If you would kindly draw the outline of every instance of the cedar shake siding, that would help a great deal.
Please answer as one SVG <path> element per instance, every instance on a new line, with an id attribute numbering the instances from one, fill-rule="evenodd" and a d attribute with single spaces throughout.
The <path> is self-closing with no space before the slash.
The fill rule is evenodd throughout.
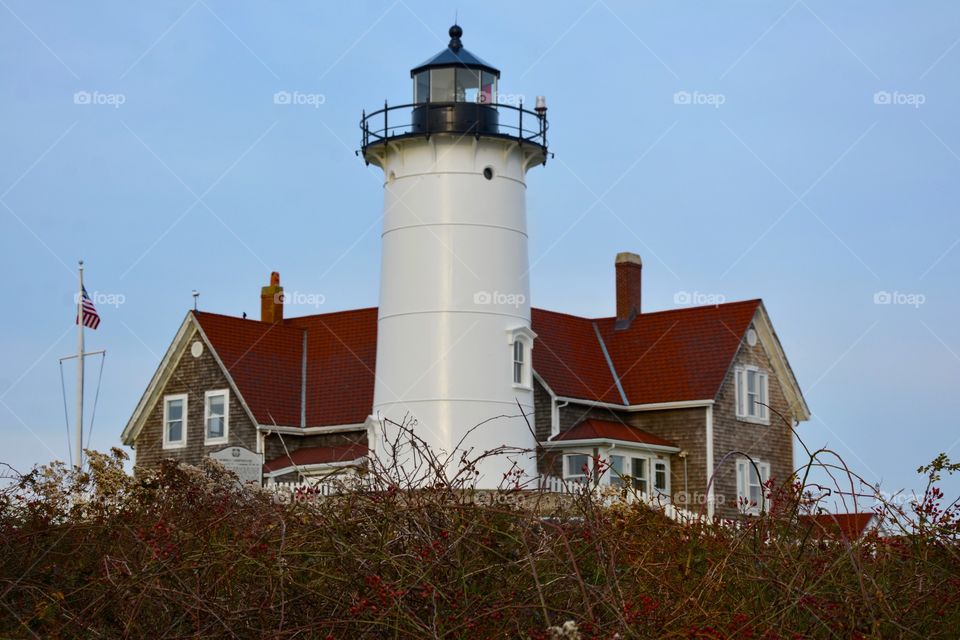
<path id="1" fill-rule="evenodd" d="M 357 429 L 359 430 L 337 433 L 308 435 L 304 436 L 290 434 L 270 433 L 264 439 L 265 452 L 264 459 L 269 462 L 305 447 L 330 447 L 351 444 L 368 444 L 368 435 L 366 429 Z"/>
<path id="2" fill-rule="evenodd" d="M 778 412 L 789 420 L 794 420 L 780 382 L 777 378 L 761 342 L 752 347 L 744 340 L 723 382 L 714 407 L 714 461 L 718 466 L 723 456 L 732 451 L 742 451 L 755 460 L 770 463 L 770 476 L 778 486 L 793 477 L 794 470 L 793 449 L 793 434 L 790 425 L 784 423 L 777 414 Z M 734 372 L 738 365 L 754 365 L 769 375 L 769 425 L 752 423 L 737 419 Z M 715 479 L 715 492 L 717 496 L 716 515 L 723 517 L 735 517 L 738 513 L 736 501 L 736 469 L 735 458 L 740 456 L 733 455 L 720 466 Z M 724 503 L 720 503 L 720 495 L 724 495 Z"/>
<path id="3" fill-rule="evenodd" d="M 190 351 L 190 345 L 199 337 L 195 330 L 186 342 L 186 347 L 173 363 L 173 372 L 149 413 L 135 443 L 135 469 L 155 468 L 161 460 L 168 458 L 187 464 L 197 465 L 210 454 L 230 446 L 241 446 L 253 451 L 257 450 L 256 429 L 209 349 L 205 346 L 200 357 L 194 358 Z M 207 390 L 229 389 L 229 411 L 228 444 L 204 445 L 204 395 Z M 173 449 L 163 449 L 163 429 L 164 395 L 187 394 L 186 447 Z"/>

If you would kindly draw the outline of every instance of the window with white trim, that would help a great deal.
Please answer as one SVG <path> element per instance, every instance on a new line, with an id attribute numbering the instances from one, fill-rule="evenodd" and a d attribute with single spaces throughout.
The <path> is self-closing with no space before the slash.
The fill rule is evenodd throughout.
<path id="1" fill-rule="evenodd" d="M 761 512 L 761 505 L 765 511 L 769 509 L 769 498 L 766 484 L 770 478 L 770 463 L 761 461 L 753 461 L 753 464 L 749 459 L 741 458 L 736 460 L 737 498 L 738 510 L 742 513 L 756 515 Z"/>
<path id="2" fill-rule="evenodd" d="M 514 388 L 531 389 L 533 384 L 532 378 L 531 355 L 536 334 L 530 328 L 522 326 L 507 330 L 508 343 L 510 350 L 511 378 Z"/>
<path id="3" fill-rule="evenodd" d="M 163 425 L 162 448 L 167 449 L 184 448 L 187 442 L 187 405 L 188 399 L 187 394 L 166 395 L 163 400 Z"/>
<path id="4" fill-rule="evenodd" d="M 228 442 L 229 434 L 229 393 L 227 389 L 205 391 L 205 398 L 204 422 L 205 428 L 205 444 L 220 444 Z"/>
<path id="5" fill-rule="evenodd" d="M 575 453 L 577 454 L 567 454 L 563 456 L 563 467 L 564 479 L 582 479 L 586 477 L 592 467 L 592 456 L 585 454 Z"/>
<path id="6" fill-rule="evenodd" d="M 654 489 L 657 494 L 669 496 L 669 471 L 666 461 L 657 459 L 653 461 L 654 477 Z"/>
<path id="7" fill-rule="evenodd" d="M 768 397 L 768 374 L 753 366 L 744 366 L 735 368 L 736 417 L 741 420 L 769 424 Z"/>
<path id="8" fill-rule="evenodd" d="M 525 347 L 524 342 L 520 340 L 516 340 L 513 344 L 513 381 L 515 385 L 520 385 L 524 384 L 525 378 Z"/>
<path id="9" fill-rule="evenodd" d="M 609 459 L 610 467 L 609 474 L 609 484 L 612 486 L 624 486 L 624 480 L 623 476 L 626 475 L 625 469 L 626 463 L 626 457 L 622 455 L 611 455 Z"/>

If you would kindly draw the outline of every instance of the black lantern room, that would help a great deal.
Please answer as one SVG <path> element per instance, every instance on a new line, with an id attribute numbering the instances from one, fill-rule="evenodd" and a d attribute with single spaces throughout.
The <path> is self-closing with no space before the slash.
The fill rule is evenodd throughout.
<path id="1" fill-rule="evenodd" d="M 546 107 L 542 97 L 538 97 L 535 111 L 524 110 L 522 100 L 518 105 L 498 103 L 499 70 L 464 48 L 461 41 L 463 30 L 456 24 L 449 28 L 450 41 L 446 48 L 410 71 L 413 84 L 413 103 L 394 106 L 385 105 L 383 109 L 364 115 L 360 125 L 364 133 L 362 151 L 365 158 L 368 148 L 396 138 L 440 134 L 487 136 L 513 139 L 522 144 L 534 144 L 546 160 Z"/>
<path id="2" fill-rule="evenodd" d="M 499 71 L 463 47 L 461 41 L 463 31 L 460 26 L 454 25 L 449 29 L 450 41 L 448 47 L 411 71 L 415 107 L 413 111 L 413 131 L 418 132 L 436 132 L 493 134 L 498 132 L 498 112 L 493 106 L 497 101 L 497 82 L 500 75 Z"/>

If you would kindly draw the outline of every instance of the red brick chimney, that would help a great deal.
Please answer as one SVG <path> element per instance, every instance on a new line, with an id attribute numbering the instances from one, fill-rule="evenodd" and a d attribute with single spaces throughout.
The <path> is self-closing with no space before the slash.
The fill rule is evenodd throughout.
<path id="1" fill-rule="evenodd" d="M 641 288 L 642 262 L 640 256 L 634 253 L 626 252 L 617 253 L 615 262 L 616 280 L 616 329 L 626 329 L 635 317 L 641 313 Z"/>
<path id="2" fill-rule="evenodd" d="M 261 292 L 261 322 L 277 323 L 283 321 L 283 289 L 280 285 L 280 277 L 278 272 L 272 272 L 269 286 L 262 287 Z"/>

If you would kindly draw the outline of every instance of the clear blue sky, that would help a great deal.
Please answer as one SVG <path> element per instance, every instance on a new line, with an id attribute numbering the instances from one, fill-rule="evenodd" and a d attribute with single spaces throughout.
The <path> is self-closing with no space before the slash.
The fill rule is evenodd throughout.
<path id="1" fill-rule="evenodd" d="M 622 2 L 460 2 L 458 8 L 466 46 L 502 69 L 501 93 L 548 96 L 554 160 L 528 177 L 533 304 L 583 315 L 609 315 L 613 309 L 613 257 L 620 250 L 643 254 L 645 310 L 675 307 L 678 293 L 764 299 L 815 416 L 800 428 L 807 444 L 834 446 L 853 467 L 888 490 L 918 487 L 915 468 L 945 450 L 960 458 L 960 306 L 957 283 L 960 270 L 960 125 L 957 121 L 960 7 L 952 1 Z M 259 288 L 278 269 L 288 292 L 323 295 L 323 306 L 291 308 L 292 315 L 376 305 L 378 291 L 380 175 L 356 157 L 360 110 L 410 98 L 409 69 L 445 46 L 454 4 L 416 1 L 239 3 L 217 0 L 125 3 L 1 0 L 0 5 L 0 149 L 0 228 L 5 292 L 0 324 L 0 423 L 4 433 L 3 459 L 21 469 L 68 454 L 57 360 L 75 349 L 72 302 L 76 259 L 86 259 L 88 290 L 123 296 L 121 305 L 100 304 L 102 327 L 88 336 L 88 349 L 109 349 L 92 444 L 101 450 L 119 443 L 119 434 L 199 288 L 202 309 L 232 314 L 257 313 Z M 278 90 L 323 96 L 320 106 L 273 104 Z M 903 304 L 874 304 L 875 293 L 887 291 Z M 75 104 L 76 92 L 88 92 L 94 104 Z"/>

